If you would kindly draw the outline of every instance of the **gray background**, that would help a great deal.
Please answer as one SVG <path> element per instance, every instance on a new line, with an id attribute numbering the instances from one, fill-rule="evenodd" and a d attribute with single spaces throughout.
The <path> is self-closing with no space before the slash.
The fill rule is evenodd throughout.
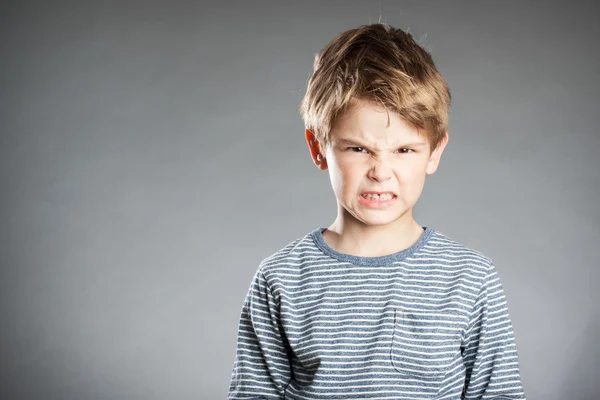
<path id="1" fill-rule="evenodd" d="M 1 12 L 0 115 L 1 142 L 0 299 L 0 399 L 225 399 L 235 352 L 237 324 L 243 299 L 260 260 L 318 226 L 328 226 L 336 216 L 335 199 L 326 174 L 312 165 L 296 106 L 303 95 L 315 53 L 341 31 L 380 19 L 410 31 L 431 53 L 453 92 L 449 142 L 437 173 L 429 178 L 415 212 L 416 220 L 494 258 L 505 289 L 519 350 L 523 384 L 529 399 L 600 399 L 600 338 L 598 246 L 600 240 L 598 96 L 600 92 L 598 2 L 502 2 L 317 1 L 277 2 L 4 2 Z"/>

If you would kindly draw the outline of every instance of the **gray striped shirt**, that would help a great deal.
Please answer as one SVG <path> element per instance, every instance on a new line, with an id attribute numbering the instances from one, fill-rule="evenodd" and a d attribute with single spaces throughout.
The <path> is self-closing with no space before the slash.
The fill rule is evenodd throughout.
<path id="1" fill-rule="evenodd" d="M 491 259 L 454 241 L 431 228 L 424 227 L 424 232 L 416 244 L 400 252 L 380 257 L 361 257 L 337 252 L 326 243 L 321 234 L 326 228 L 318 228 L 301 238 L 295 240 L 260 263 L 243 304 L 239 322 L 237 348 L 229 390 L 229 399 L 500 399 L 526 399 L 520 377 L 516 344 L 503 288 Z"/>

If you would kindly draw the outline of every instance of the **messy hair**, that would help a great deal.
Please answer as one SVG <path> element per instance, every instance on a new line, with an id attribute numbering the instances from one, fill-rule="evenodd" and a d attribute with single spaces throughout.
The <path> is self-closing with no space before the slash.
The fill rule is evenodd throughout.
<path id="1" fill-rule="evenodd" d="M 367 25 L 345 31 L 335 37 L 315 56 L 313 72 L 309 79 L 306 93 L 298 107 L 306 128 L 312 132 L 320 143 L 325 146 L 330 146 L 330 132 L 337 117 L 344 113 L 357 99 L 382 106 L 385 110 L 394 112 L 416 127 L 426 135 L 432 151 L 437 147 L 446 134 L 448 127 L 448 111 L 451 99 L 450 91 L 444 79 L 438 71 L 429 53 L 415 42 L 411 34 L 386 24 L 379 23 Z"/>

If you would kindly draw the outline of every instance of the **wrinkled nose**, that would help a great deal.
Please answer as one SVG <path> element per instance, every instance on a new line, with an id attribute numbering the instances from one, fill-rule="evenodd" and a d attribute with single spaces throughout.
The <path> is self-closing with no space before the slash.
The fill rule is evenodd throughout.
<path id="1" fill-rule="evenodd" d="M 373 164 L 369 170 L 368 175 L 369 179 L 379 182 L 385 181 L 391 178 L 392 174 L 392 170 L 386 162 L 382 160 L 373 160 Z"/>

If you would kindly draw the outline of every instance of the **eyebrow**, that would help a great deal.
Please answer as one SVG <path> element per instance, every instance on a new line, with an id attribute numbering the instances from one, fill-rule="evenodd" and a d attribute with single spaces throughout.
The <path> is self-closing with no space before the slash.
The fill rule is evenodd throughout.
<path id="1" fill-rule="evenodd" d="M 362 143 L 355 140 L 343 138 L 338 140 L 341 144 L 346 145 L 355 145 L 361 147 L 370 147 L 372 146 L 368 145 Z M 420 142 L 415 142 L 411 143 L 405 143 L 397 145 L 399 147 L 422 147 L 426 145 L 426 143 Z"/>

